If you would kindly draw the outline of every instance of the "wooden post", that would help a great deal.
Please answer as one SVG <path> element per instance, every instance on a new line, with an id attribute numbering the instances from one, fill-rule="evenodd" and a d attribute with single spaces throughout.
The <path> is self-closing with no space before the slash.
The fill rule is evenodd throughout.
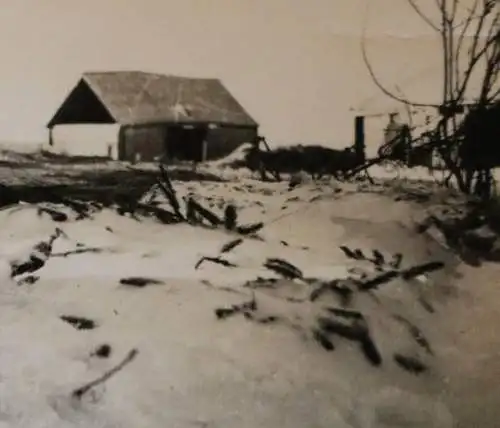
<path id="1" fill-rule="evenodd" d="M 355 131 L 354 148 L 357 158 L 360 163 L 364 163 L 366 160 L 365 133 L 364 129 L 365 125 L 365 120 L 364 116 L 356 116 L 355 121 Z"/>
<path id="2" fill-rule="evenodd" d="M 206 137 L 202 142 L 202 162 L 205 162 L 207 159 L 208 147 L 208 143 Z"/>
<path id="3" fill-rule="evenodd" d="M 54 145 L 53 136 L 53 128 L 51 127 L 49 127 L 49 146 L 53 146 Z"/>

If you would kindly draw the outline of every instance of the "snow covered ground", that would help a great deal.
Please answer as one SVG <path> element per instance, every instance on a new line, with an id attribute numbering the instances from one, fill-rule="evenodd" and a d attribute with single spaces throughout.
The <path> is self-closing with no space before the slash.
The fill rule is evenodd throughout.
<path id="1" fill-rule="evenodd" d="M 196 262 L 203 256 L 215 257 L 235 235 L 226 231 L 182 224 L 165 225 L 146 218 L 139 221 L 106 208 L 78 221 L 68 207 L 54 206 L 69 216 L 66 222 L 56 222 L 33 205 L 16 206 L 0 210 L 0 308 L 0 427 L 34 428 L 51 427 L 214 427 L 316 427 L 357 428 L 422 427 L 498 427 L 500 396 L 500 341 L 492 328 L 500 319 L 496 303 L 500 295 L 496 282 L 498 266 L 486 264 L 479 269 L 464 266 L 441 244 L 426 234 L 416 234 L 413 222 L 421 210 L 413 203 L 397 200 L 381 187 L 359 192 L 358 184 L 307 183 L 289 192 L 286 183 L 263 183 L 241 175 L 230 182 L 173 182 L 180 196 L 194 195 L 199 202 L 221 214 L 227 202 L 237 205 L 240 223 L 265 222 L 259 239 L 248 238 L 222 257 L 236 266 L 232 267 L 206 262 L 195 270 Z M 434 260 L 445 262 L 445 269 L 405 281 L 399 277 L 371 292 L 356 292 L 351 307 L 363 314 L 383 363 L 372 365 L 356 342 L 334 335 L 330 338 L 335 349 L 328 351 L 314 338 L 318 317 L 325 316 L 326 307 L 339 307 L 339 298 L 328 292 L 312 302 L 309 296 L 319 283 L 352 276 L 354 270 L 376 275 L 372 263 L 349 259 L 340 248 L 343 244 L 369 255 L 375 248 L 388 260 L 401 252 L 403 269 Z M 27 257 L 35 244 L 49 238 L 57 226 L 62 230 L 45 265 L 36 272 L 33 284 L 10 279 L 10 264 Z M 316 278 L 316 282 L 284 279 L 260 287 L 255 278 L 278 278 L 277 274 L 262 266 L 268 257 L 285 259 L 302 270 L 305 278 Z M 214 310 L 247 302 L 254 298 L 257 306 L 253 319 L 239 314 L 218 320 Z M 72 393 L 118 365 L 133 348 L 138 355 L 112 376 L 79 397 Z M 420 362 L 427 369 L 418 375 L 400 367 L 394 356 L 402 355 Z M 94 322 L 94 328 L 80 329 L 63 320 L 64 316 L 82 317 Z M 121 283 L 128 277 L 152 278 L 156 282 L 140 288 Z M 110 354 L 107 358 L 94 352 L 109 344 Z M 428 345 L 415 337 L 416 327 Z"/>

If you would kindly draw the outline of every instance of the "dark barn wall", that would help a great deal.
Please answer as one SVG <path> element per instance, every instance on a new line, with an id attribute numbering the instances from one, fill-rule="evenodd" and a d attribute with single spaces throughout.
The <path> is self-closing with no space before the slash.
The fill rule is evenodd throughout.
<path id="1" fill-rule="evenodd" d="M 221 127 L 213 129 L 209 129 L 207 137 L 207 160 L 211 160 L 221 158 L 229 154 L 242 144 L 250 142 L 256 138 L 258 134 L 258 131 L 257 127 Z"/>
<path id="2" fill-rule="evenodd" d="M 134 161 L 139 154 L 140 161 L 151 162 L 164 154 L 166 127 L 163 125 L 144 125 L 140 126 L 125 126 L 121 128 L 119 142 L 119 147 L 118 151 L 120 160 L 130 161 Z"/>
<path id="3" fill-rule="evenodd" d="M 136 157 L 139 153 L 141 161 L 150 162 L 164 155 L 168 158 L 168 153 L 166 153 L 166 148 L 168 140 L 168 124 L 160 125 L 123 126 L 120 131 L 118 152 L 120 160 L 133 161 Z M 213 129 L 209 129 L 206 137 L 207 143 L 207 160 L 211 160 L 223 157 L 229 154 L 242 144 L 252 141 L 258 135 L 258 131 L 257 127 L 250 127 L 226 126 Z"/>

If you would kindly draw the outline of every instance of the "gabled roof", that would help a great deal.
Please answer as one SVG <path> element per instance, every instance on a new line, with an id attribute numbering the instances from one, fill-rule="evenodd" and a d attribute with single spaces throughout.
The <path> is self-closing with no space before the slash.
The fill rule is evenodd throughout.
<path id="1" fill-rule="evenodd" d="M 120 124 L 140 124 L 164 122 L 191 123 L 210 123 L 247 126 L 257 126 L 256 122 L 243 108 L 224 86 L 219 79 L 192 78 L 135 71 L 112 71 L 107 72 L 90 72 L 84 73 L 80 82 L 86 84 L 100 101 L 115 121 Z M 48 126 L 57 124 L 57 112 Z M 63 110 L 69 96 L 62 105 L 59 110 Z"/>

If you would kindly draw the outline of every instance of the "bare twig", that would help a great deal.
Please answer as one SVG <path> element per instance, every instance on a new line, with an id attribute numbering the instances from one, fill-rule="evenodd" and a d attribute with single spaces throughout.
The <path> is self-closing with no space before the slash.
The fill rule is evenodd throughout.
<path id="1" fill-rule="evenodd" d="M 77 389 L 72 392 L 72 396 L 78 399 L 81 399 L 83 395 L 89 391 L 93 388 L 103 383 L 120 371 L 128 364 L 137 356 L 139 351 L 136 349 L 132 349 L 119 364 L 103 374 L 103 375 L 96 379 Z"/>
<path id="2" fill-rule="evenodd" d="M 436 31 L 439 31 L 439 26 L 432 22 L 432 20 L 423 13 L 414 0 L 407 0 L 409 4 L 417 14 L 421 17 L 423 21 L 427 23 L 430 27 Z"/>
<path id="3" fill-rule="evenodd" d="M 237 265 L 224 259 L 220 257 L 211 257 L 205 256 L 201 258 L 198 261 L 195 266 L 195 270 L 196 270 L 201 266 L 203 262 L 207 261 L 227 267 L 237 267 Z"/>

